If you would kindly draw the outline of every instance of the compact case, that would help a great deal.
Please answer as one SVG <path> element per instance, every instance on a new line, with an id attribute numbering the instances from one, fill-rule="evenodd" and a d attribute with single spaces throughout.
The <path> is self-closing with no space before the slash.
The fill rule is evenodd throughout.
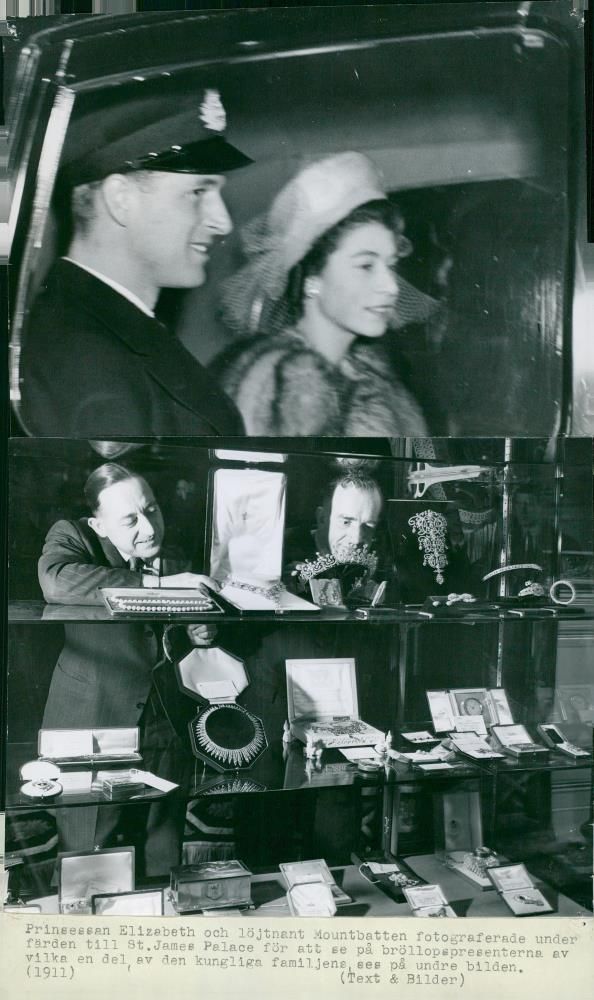
<path id="1" fill-rule="evenodd" d="M 325 659 L 292 659 L 286 661 L 287 699 L 291 735 L 305 743 L 311 738 L 315 744 L 324 748 L 374 746 L 384 741 L 384 733 L 362 721 L 359 716 L 355 660 L 351 658 L 329 658 Z"/>
<path id="2" fill-rule="evenodd" d="M 66 765 L 78 765 L 82 763 L 106 765 L 112 763 L 135 762 L 143 760 L 139 751 L 139 727 L 80 729 L 40 729 L 38 737 L 38 751 L 40 759 L 55 762 L 62 767 Z"/>
<path id="3" fill-rule="evenodd" d="M 20 769 L 20 776 L 24 783 L 19 790 L 21 794 L 33 799 L 52 799 L 63 792 L 63 784 L 59 781 L 60 775 L 60 770 L 53 762 L 45 760 L 38 760 L 25 763 Z"/>
<path id="4" fill-rule="evenodd" d="M 170 883 L 173 906 L 178 913 L 187 913 L 231 907 L 251 907 L 251 873 L 240 860 L 226 860 L 224 861 L 211 861 L 190 865 L 177 866 L 171 870 Z"/>
<path id="5" fill-rule="evenodd" d="M 176 677 L 181 691 L 201 704 L 196 716 L 188 723 L 191 746 L 196 757 L 220 772 L 249 769 L 269 747 L 262 721 L 255 715 L 236 703 L 236 699 L 248 686 L 249 682 L 243 661 L 220 647 L 194 648 L 194 649 L 175 665 Z"/>

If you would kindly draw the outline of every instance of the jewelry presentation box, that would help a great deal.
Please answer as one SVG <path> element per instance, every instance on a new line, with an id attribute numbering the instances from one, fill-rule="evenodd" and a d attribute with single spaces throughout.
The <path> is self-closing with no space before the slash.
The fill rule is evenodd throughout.
<path id="1" fill-rule="evenodd" d="M 560 686 L 556 691 L 556 710 L 562 721 L 588 723 L 594 723 L 594 685 L 583 685 L 576 684 Z"/>
<path id="2" fill-rule="evenodd" d="M 58 854 L 58 896 L 60 913 L 74 915 L 89 914 L 93 912 L 93 896 L 109 893 L 116 894 L 133 891 L 135 887 L 134 867 L 135 863 L 135 852 L 133 847 L 119 847 L 86 852 L 65 852 Z"/>
<path id="3" fill-rule="evenodd" d="M 492 731 L 504 753 L 519 759 L 536 758 L 545 761 L 549 759 L 549 749 L 533 740 L 524 725 L 511 725 L 499 726 L 492 726 Z"/>
<path id="4" fill-rule="evenodd" d="M 175 866 L 171 871 L 170 880 L 171 896 L 174 908 L 179 914 L 231 907 L 251 907 L 251 873 L 240 860 L 226 860 L 224 861 L 209 861 L 192 865 Z"/>
<path id="5" fill-rule="evenodd" d="M 448 903 L 443 891 L 439 885 L 424 885 L 404 888 L 403 892 L 410 907 L 415 917 L 457 917 L 456 913 Z"/>
<path id="6" fill-rule="evenodd" d="M 195 620 L 200 614 L 217 615 L 224 615 L 225 611 L 210 591 L 205 588 L 186 589 L 182 588 L 144 588 L 100 588 L 100 592 L 105 605 L 111 616 L 125 618 L 136 615 L 153 619 L 180 619 Z"/>
<path id="7" fill-rule="evenodd" d="M 249 681 L 243 661 L 220 647 L 196 648 L 175 664 L 176 677 L 181 692 L 200 704 L 197 715 L 187 724 L 194 756 L 220 772 L 249 769 L 267 749 L 268 743 L 262 720 L 236 702 L 237 697 L 248 687 Z"/>
<path id="8" fill-rule="evenodd" d="M 488 875 L 502 899 L 515 916 L 531 916 L 554 912 L 553 908 L 540 890 L 535 887 L 531 877 L 524 864 L 512 864 L 488 869 Z"/>
<path id="9" fill-rule="evenodd" d="M 490 689 L 480 687 L 445 690 L 430 690 L 426 692 L 435 732 L 437 733 L 474 731 L 481 735 L 486 735 L 487 727 L 512 724 L 514 720 L 505 690 L 501 688 Z"/>
<path id="10" fill-rule="evenodd" d="M 299 885 L 322 883 L 329 888 L 335 907 L 352 903 L 352 898 L 339 887 L 324 859 L 315 859 L 317 860 L 283 863 L 279 866 L 289 892 Z"/>
<path id="11" fill-rule="evenodd" d="M 320 659 L 286 659 L 286 671 L 288 714 L 291 735 L 307 745 L 308 737 L 321 749 L 332 748 L 376 746 L 384 741 L 384 733 L 361 720 L 359 714 L 355 659 L 324 658 Z"/>
<path id="12" fill-rule="evenodd" d="M 89 729 L 40 729 L 38 736 L 38 751 L 40 759 L 51 761 L 62 767 L 71 765 L 94 764 L 107 765 L 141 761 L 142 757 L 139 751 L 139 727 L 112 727 Z"/>

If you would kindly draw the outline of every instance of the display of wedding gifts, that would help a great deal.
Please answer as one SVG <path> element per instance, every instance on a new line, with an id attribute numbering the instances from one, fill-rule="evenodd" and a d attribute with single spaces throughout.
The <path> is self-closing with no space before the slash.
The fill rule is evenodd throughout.
<path id="1" fill-rule="evenodd" d="M 555 694 L 555 703 L 558 717 L 563 721 L 589 723 L 594 722 L 594 685 L 579 684 L 564 685 L 557 688 Z"/>
<path id="2" fill-rule="evenodd" d="M 199 620 L 200 616 L 221 616 L 226 612 L 207 588 L 166 588 L 100 588 L 100 592 L 105 605 L 111 616 L 117 618 L 149 617 L 158 620 L 180 619 Z"/>
<path id="3" fill-rule="evenodd" d="M 134 865 L 135 859 L 134 847 L 119 847 L 87 852 L 67 852 L 58 854 L 58 896 L 60 913 L 74 915 L 89 914 L 93 912 L 92 900 L 94 896 L 105 894 L 116 894 L 133 891 L 135 887 Z"/>
<path id="4" fill-rule="evenodd" d="M 240 860 L 224 860 L 222 861 L 208 861 L 191 865 L 176 866 L 171 870 L 170 881 L 171 896 L 174 908 L 180 914 L 231 907 L 252 907 L 251 892 L 251 873 Z"/>
<path id="5" fill-rule="evenodd" d="M 105 765 L 111 763 L 134 762 L 142 759 L 139 749 L 139 727 L 111 727 L 113 728 L 57 729 L 40 729 L 38 737 L 38 752 L 41 759 L 55 762 L 61 766 L 85 763 Z"/>
<path id="6" fill-rule="evenodd" d="M 511 864 L 488 869 L 488 874 L 501 898 L 515 916 L 533 916 L 553 912 L 553 908 L 540 890 L 536 888 L 532 879 L 524 864 Z"/>
<path id="7" fill-rule="evenodd" d="M 374 746 L 384 741 L 384 733 L 361 720 L 359 716 L 355 659 L 323 658 L 319 659 L 291 659 L 286 661 L 287 699 L 291 735 L 304 743 L 323 748 Z"/>
<path id="8" fill-rule="evenodd" d="M 251 767 L 267 749 L 268 744 L 262 720 L 235 701 L 250 684 L 243 661 L 220 647 L 196 648 L 175 664 L 176 677 L 181 691 L 198 702 L 200 706 L 196 715 L 187 725 L 194 755 L 218 771 L 235 771 Z"/>
<path id="9" fill-rule="evenodd" d="M 487 728 L 496 725 L 511 725 L 514 721 L 505 690 L 501 688 L 490 689 L 477 687 L 446 690 L 430 690 L 426 692 L 435 732 L 440 733 L 456 731 L 461 732 L 474 731 L 485 736 Z"/>
<path id="10" fill-rule="evenodd" d="M 492 731 L 504 753 L 519 758 L 534 757 L 547 760 L 549 755 L 548 748 L 534 741 L 524 725 L 510 725 L 500 726 L 496 725 L 492 727 Z"/>
<path id="11" fill-rule="evenodd" d="M 457 917 L 456 913 L 448 903 L 443 891 L 439 885 L 423 885 L 414 887 L 404 888 L 403 892 L 410 907 L 415 917 Z"/>
<path id="12" fill-rule="evenodd" d="M 221 583 L 220 597 L 241 614 L 270 612 L 282 613 L 319 611 L 318 606 L 288 591 L 281 581 L 282 574 L 286 492 L 286 474 L 279 472 L 272 472 L 259 469 L 219 469 L 212 475 L 212 531 L 210 555 L 210 574 Z"/>
<path id="13" fill-rule="evenodd" d="M 329 889 L 334 912 L 337 906 L 344 905 L 352 902 L 351 897 L 338 886 L 325 860 L 321 859 L 288 863 L 281 863 L 279 867 L 282 873 L 289 892 L 298 886 L 322 884 Z M 314 915 L 333 915 L 320 913 Z M 294 896 L 293 903 L 298 898 Z M 313 905 L 314 900 L 312 896 L 311 901 Z M 288 900 L 291 906 L 291 899 Z"/>
<path id="14" fill-rule="evenodd" d="M 479 735 L 474 732 L 460 733 L 450 733 L 450 740 L 453 747 L 456 751 L 472 760 L 489 760 L 502 759 L 505 755 L 493 749 L 489 743 L 486 736 Z"/>
<path id="15" fill-rule="evenodd" d="M 489 868 L 501 865 L 505 860 L 484 845 L 480 793 L 479 788 L 469 787 L 467 782 L 464 787 L 451 788 L 435 793 L 433 803 L 434 829 L 434 840 L 437 857 L 450 869 L 460 875 L 480 890 L 490 890 L 493 886 L 487 874 Z"/>

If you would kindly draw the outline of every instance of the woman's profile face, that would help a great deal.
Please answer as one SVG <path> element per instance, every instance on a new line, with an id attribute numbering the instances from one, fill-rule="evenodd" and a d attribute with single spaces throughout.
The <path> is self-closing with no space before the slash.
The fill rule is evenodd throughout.
<path id="1" fill-rule="evenodd" d="M 362 224 L 345 233 L 337 247 L 329 256 L 320 275 L 315 279 L 318 287 L 318 292 L 315 298 L 317 307 L 326 320 L 352 335 L 373 338 L 382 336 L 385 332 L 398 295 L 398 284 L 395 271 L 398 257 L 395 235 L 380 222 L 371 222 Z"/>

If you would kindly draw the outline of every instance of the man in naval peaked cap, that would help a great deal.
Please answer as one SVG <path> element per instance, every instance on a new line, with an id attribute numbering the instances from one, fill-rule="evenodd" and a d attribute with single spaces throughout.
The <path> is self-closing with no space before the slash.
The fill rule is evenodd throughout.
<path id="1" fill-rule="evenodd" d="M 90 437 L 171 435 L 243 435 L 243 424 L 234 406 L 184 345 L 154 317 L 154 311 L 161 288 L 193 288 L 204 284 L 209 253 L 215 240 L 228 234 L 233 227 L 222 197 L 223 175 L 252 161 L 225 139 L 225 111 L 218 90 L 207 89 L 194 96 L 190 107 L 172 93 L 140 95 L 134 100 L 94 109 L 74 121 L 69 130 L 58 176 L 58 192 L 66 193 L 72 220 L 72 234 L 67 254 L 56 262 L 35 301 L 24 331 L 21 365 L 21 418 L 25 431 L 36 436 Z"/>

